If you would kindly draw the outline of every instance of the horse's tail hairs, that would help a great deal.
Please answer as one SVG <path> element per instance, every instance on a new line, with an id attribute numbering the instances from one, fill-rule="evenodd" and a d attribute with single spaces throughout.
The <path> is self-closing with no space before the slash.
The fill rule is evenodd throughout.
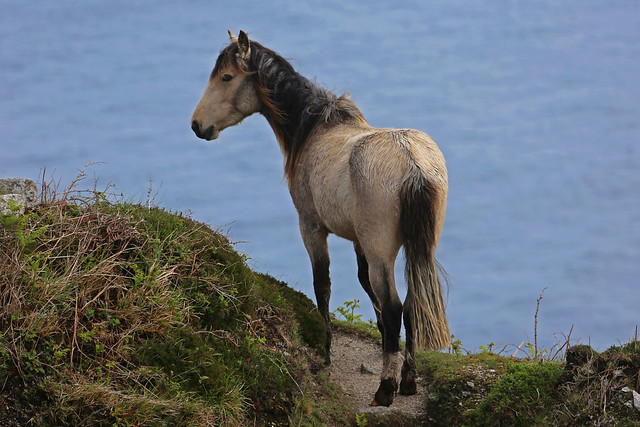
<path id="1" fill-rule="evenodd" d="M 446 314 L 439 266 L 435 259 L 436 235 L 436 214 L 434 204 L 438 197 L 437 190 L 422 173 L 418 167 L 414 165 L 403 185 L 401 192 L 401 225 L 406 262 L 405 273 L 407 284 L 407 293 L 408 313 L 415 332 L 414 343 L 417 350 L 422 348 L 437 349 L 445 348 L 449 345 L 450 335 Z"/>

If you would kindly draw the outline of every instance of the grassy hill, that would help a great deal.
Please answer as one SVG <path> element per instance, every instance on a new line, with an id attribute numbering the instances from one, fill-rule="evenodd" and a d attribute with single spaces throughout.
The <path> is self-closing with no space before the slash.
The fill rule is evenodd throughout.
<path id="1" fill-rule="evenodd" d="M 101 192 L 84 196 L 67 194 L 28 210 L 26 214 L 0 217 L 0 377 L 7 377 L 1 391 L 0 425 L 21 425 L 28 420 L 40 425 L 145 425 L 150 424 L 191 425 L 241 424 L 249 420 L 285 420 L 303 411 L 307 417 L 315 418 L 314 384 L 307 384 L 316 362 L 315 354 L 323 349 L 324 326 L 310 299 L 268 276 L 255 273 L 247 267 L 245 257 L 235 251 L 227 238 L 207 226 L 180 215 L 128 203 L 109 203 Z M 327 415 L 324 406 L 317 417 L 318 422 L 330 422 L 336 415 Z"/>
<path id="2" fill-rule="evenodd" d="M 385 425 L 389 418 L 358 414 L 349 399 L 330 381 L 322 367 L 325 329 L 321 318 L 309 298 L 271 277 L 252 271 L 225 235 L 182 215 L 130 203 L 113 203 L 101 192 L 45 194 L 43 203 L 21 214 L 0 216 L 0 411 L 0 426 L 43 425 L 357 425 Z M 392 421 L 399 425 L 476 425 L 639 424 L 639 412 L 628 404 L 631 390 L 640 390 L 640 346 L 637 341 L 597 354 L 588 347 L 572 348 L 565 361 L 545 362 L 500 357 L 486 350 L 479 354 L 425 352 L 418 355 L 419 370 L 430 390 L 425 416 L 415 419 L 398 417 Z M 364 326 L 363 322 L 351 321 L 345 327 Z"/>

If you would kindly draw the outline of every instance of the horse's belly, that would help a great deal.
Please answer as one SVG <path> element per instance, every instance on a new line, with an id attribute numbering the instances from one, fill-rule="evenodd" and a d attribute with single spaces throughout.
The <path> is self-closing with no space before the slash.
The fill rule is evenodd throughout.
<path id="1" fill-rule="evenodd" d="M 351 183 L 348 174 L 343 173 L 334 175 L 334 179 L 327 179 L 323 184 L 316 187 L 313 190 L 316 209 L 325 226 L 330 232 L 348 240 L 355 241 L 356 237 L 352 219 L 353 197 Z"/>
<path id="2" fill-rule="evenodd" d="M 356 241 L 356 237 L 354 228 L 352 223 L 345 221 L 341 218 L 325 218 L 325 224 L 328 230 L 332 233 L 338 236 L 352 241 Z"/>

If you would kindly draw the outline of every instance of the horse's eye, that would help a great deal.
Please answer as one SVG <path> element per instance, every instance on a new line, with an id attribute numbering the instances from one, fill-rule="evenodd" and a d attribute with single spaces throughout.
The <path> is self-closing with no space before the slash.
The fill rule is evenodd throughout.
<path id="1" fill-rule="evenodd" d="M 233 77 L 232 75 L 228 74 L 224 74 L 222 78 L 223 83 L 224 82 L 227 82 L 231 80 Z"/>

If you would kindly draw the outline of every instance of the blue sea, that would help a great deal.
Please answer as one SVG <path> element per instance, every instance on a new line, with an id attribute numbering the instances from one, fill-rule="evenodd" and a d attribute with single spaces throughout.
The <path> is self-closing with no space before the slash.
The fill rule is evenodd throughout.
<path id="1" fill-rule="evenodd" d="M 287 282 L 312 297 L 311 271 L 283 175 L 281 152 L 265 119 L 255 114 L 211 143 L 198 140 L 190 129 L 190 116 L 202 93 L 218 53 L 228 42 L 227 29 L 240 30 L 291 60 L 298 71 L 337 93 L 349 91 L 371 124 L 382 127 L 408 127 L 426 131 L 438 143 L 448 162 L 450 189 L 445 226 L 437 255 L 450 277 L 448 311 L 452 332 L 469 351 L 491 342 L 511 354 L 521 342 L 533 342 L 536 301 L 544 289 L 538 315 L 538 344 L 550 349 L 570 333 L 572 342 L 590 343 L 600 349 L 630 339 L 640 322 L 640 4 L 636 1 L 546 0 L 355 2 L 333 1 L 85 1 L 1 1 L 0 6 L 0 176 L 39 179 L 43 171 L 66 187 L 88 162 L 84 188 L 106 188 L 130 201 L 146 202 L 190 215 L 225 231 L 250 258 L 251 266 Z M 373 309 L 357 281 L 355 256 L 350 243 L 331 237 L 332 308 L 359 298 L 363 319 L 374 318 Z M 397 265 L 398 289 L 404 295 L 401 258 Z"/>

